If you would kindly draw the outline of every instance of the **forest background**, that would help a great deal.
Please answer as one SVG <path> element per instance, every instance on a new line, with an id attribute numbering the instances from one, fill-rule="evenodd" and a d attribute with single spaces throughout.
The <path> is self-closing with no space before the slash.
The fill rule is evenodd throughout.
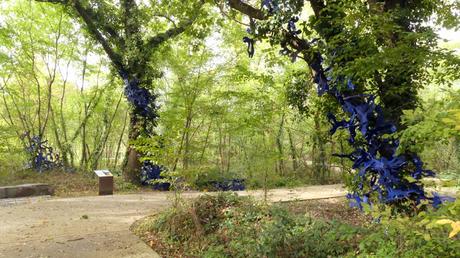
<path id="1" fill-rule="evenodd" d="M 159 107 L 159 121 L 153 137 L 142 137 L 133 142 L 129 138 L 131 108 L 124 95 L 123 82 L 114 71 L 102 47 L 93 40 L 71 16 L 64 7 L 28 1 L 1 1 L 0 6 L 0 182 L 6 184 L 16 177 L 31 173 L 30 155 L 26 150 L 32 136 L 40 136 L 59 156 L 63 166 L 58 173 L 91 177 L 95 169 L 106 168 L 121 176 L 129 145 L 133 144 L 146 153 L 145 157 L 178 173 L 193 188 L 204 189 L 214 180 L 243 178 L 249 188 L 294 186 L 310 184 L 344 182 L 351 174 L 350 163 L 331 155 L 335 153 L 347 153 L 351 150 L 344 132 L 331 136 L 326 115 L 331 105 L 316 95 L 316 89 L 304 63 L 292 62 L 266 43 L 258 43 L 255 56 L 249 59 L 242 39 L 246 34 L 246 27 L 222 15 L 223 10 L 214 6 L 206 8 L 207 16 L 196 22 L 196 27 L 156 47 L 149 68 L 159 74 L 149 87 L 156 93 Z M 400 133 L 402 146 L 420 153 L 426 165 L 457 186 L 460 179 L 460 143 L 459 139 L 460 81 L 448 85 L 432 83 L 419 91 L 419 105 L 415 110 L 404 110 L 402 124 L 406 129 Z M 441 30 L 440 45 L 458 54 L 460 47 L 459 33 Z M 163 30 L 176 25 L 174 21 L 159 14 L 150 30 Z M 180 13 L 190 7 L 184 6 L 168 11 Z M 163 6 L 156 13 L 166 10 L 169 6 Z"/>

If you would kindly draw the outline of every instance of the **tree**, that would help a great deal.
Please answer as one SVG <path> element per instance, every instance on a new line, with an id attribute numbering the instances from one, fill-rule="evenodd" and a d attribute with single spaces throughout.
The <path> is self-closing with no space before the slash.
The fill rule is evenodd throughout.
<path id="1" fill-rule="evenodd" d="M 33 138 L 48 142 L 59 155 L 59 159 L 66 170 L 73 171 L 78 168 L 84 172 L 105 161 L 118 159 L 111 159 L 112 153 L 116 156 L 121 150 L 120 146 L 125 136 L 124 132 L 125 112 L 119 112 L 128 109 L 127 103 L 123 101 L 123 91 L 117 86 L 118 82 L 107 70 L 109 61 L 104 56 L 101 48 L 89 39 L 79 34 L 80 28 L 61 8 L 49 8 L 41 3 L 21 2 L 3 4 L 0 10 L 2 18 L 0 40 L 2 47 L 0 65 L 1 82 L 0 93 L 0 123 L 7 125 L 12 130 L 4 131 L 16 133 L 9 137 L 5 136 L 11 146 L 23 145 L 22 151 L 17 151 L 20 156 L 33 142 Z M 33 160 L 36 153 L 26 152 L 28 160 Z M 37 165 L 33 169 L 42 170 Z M 113 136 L 121 131 L 121 135 Z"/>
<path id="2" fill-rule="evenodd" d="M 122 0 L 116 3 L 102 0 L 35 0 L 37 1 L 64 5 L 72 16 L 80 20 L 89 35 L 101 45 L 110 60 L 115 73 L 125 82 L 125 95 L 132 106 L 130 116 L 129 138 L 131 143 L 141 135 L 152 135 L 157 122 L 157 108 L 156 97 L 152 90 L 152 82 L 161 75 L 155 67 L 154 55 L 161 45 L 173 38 L 185 32 L 200 17 L 203 7 L 204 1 L 195 1 L 191 3 L 187 1 L 170 1 L 160 2 L 152 1 L 139 3 L 134 0 Z M 124 178 L 135 183 L 139 181 L 139 176 L 141 164 L 139 160 L 141 154 L 132 146 L 128 146 L 124 171 Z"/>
<path id="3" fill-rule="evenodd" d="M 245 37 L 250 57 L 254 54 L 254 44 L 256 40 L 268 39 L 272 45 L 280 45 L 282 54 L 290 56 L 294 62 L 299 57 L 307 62 L 312 71 L 313 80 L 318 86 L 318 93 L 341 105 L 344 113 L 351 116 L 349 120 L 338 120 L 334 114 L 328 114 L 332 134 L 339 128 L 348 130 L 350 134 L 349 142 L 356 150 L 349 155 L 341 154 L 353 161 L 353 167 L 360 170 L 356 177 L 356 184 L 350 197 L 356 200 L 359 206 L 368 201 L 371 194 L 378 193 L 379 201 L 394 204 L 398 207 L 407 200 L 413 207 L 423 199 L 431 199 L 436 206 L 440 201 L 439 197 L 428 198 L 424 195 L 422 183 L 418 180 L 423 176 L 432 176 L 434 172 L 423 169 L 423 164 L 416 154 L 402 151 L 401 155 L 396 153 L 399 143 L 393 135 L 400 124 L 402 110 L 415 107 L 418 89 L 430 81 L 435 81 L 446 76 L 451 77 L 459 70 L 460 60 L 450 52 L 438 47 L 436 32 L 425 22 L 434 16 L 436 24 L 451 27 L 460 26 L 457 17 L 460 3 L 447 1 L 342 1 L 331 1 L 313 0 L 309 1 L 313 13 L 308 22 L 300 19 L 305 12 L 303 0 L 288 0 L 284 1 L 272 0 L 263 1 L 259 9 L 239 0 L 228 0 L 229 7 L 250 16 L 249 31 L 253 38 Z M 357 136 L 357 128 L 362 134 Z"/>
<path id="4" fill-rule="evenodd" d="M 279 44 L 283 49 L 283 53 L 294 59 L 301 58 L 311 65 L 316 61 L 315 53 L 319 51 L 332 70 L 335 77 L 350 77 L 362 92 L 372 92 L 379 96 L 387 117 L 399 126 L 402 110 L 415 108 L 417 101 L 417 91 L 430 81 L 452 76 L 459 66 L 458 59 L 449 51 L 439 48 L 436 42 L 437 38 L 435 28 L 424 23 L 435 15 L 434 24 L 451 28 L 460 26 L 455 11 L 460 8 L 459 3 L 448 1 L 432 1 L 428 2 L 389 0 L 385 1 L 334 1 L 310 0 L 308 5 L 302 0 L 274 0 L 262 1 L 261 7 L 257 8 L 239 0 L 231 0 L 227 2 L 231 8 L 249 16 L 252 20 L 250 28 L 256 40 L 268 38 L 272 45 Z M 311 14 L 308 21 L 299 18 Z M 439 72 L 433 77 L 432 71 Z M 449 65 L 442 65 L 446 60 Z M 437 68 L 441 65 L 444 71 Z"/>

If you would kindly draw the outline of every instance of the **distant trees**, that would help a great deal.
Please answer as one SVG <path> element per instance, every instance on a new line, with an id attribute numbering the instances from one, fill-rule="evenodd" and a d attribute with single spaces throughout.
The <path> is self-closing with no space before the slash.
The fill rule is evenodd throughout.
<path id="1" fill-rule="evenodd" d="M 121 150 L 125 118 L 126 103 L 122 101 L 122 91 L 116 88 L 113 78 L 106 72 L 106 60 L 93 57 L 100 54 L 100 49 L 93 47 L 91 41 L 79 34 L 79 29 L 60 8 L 46 8 L 34 3 L 21 2 L 9 5 L 2 9 L 2 33 L 0 33 L 1 56 L 0 71 L 2 80 L 0 93 L 1 113 L 1 125 L 9 128 L 9 136 L 4 136 L 10 146 L 15 146 L 17 141 L 22 141 L 22 149 L 30 145 L 33 137 L 49 141 L 59 155 L 65 167 L 70 169 L 78 167 L 83 170 L 95 168 L 109 149 Z M 116 157 L 111 164 L 105 165 L 117 166 L 119 154 L 113 153 Z M 122 132 L 115 136 L 114 132 Z M 91 55 L 93 60 L 87 60 Z"/>
<path id="2" fill-rule="evenodd" d="M 260 185 L 263 172 L 276 179 L 299 176 L 309 180 L 312 151 L 308 142 L 313 131 L 302 127 L 312 125 L 311 121 L 295 119 L 295 115 L 289 108 L 285 98 L 284 84 L 291 78 L 273 64 L 278 63 L 284 66 L 285 62 L 277 57 L 267 63 L 262 56 L 258 56 L 256 61 L 247 60 L 239 39 L 244 35 L 244 28 L 231 26 L 221 22 L 208 28 L 204 26 L 200 28 L 203 37 L 211 30 L 218 31 L 220 26 L 224 26 L 223 31 L 213 33 L 213 40 L 203 40 L 187 34 L 158 48 L 152 55 L 154 62 L 149 62 L 149 67 L 158 74 L 164 74 L 163 78 L 154 79 L 148 88 L 157 90 L 159 94 L 155 104 L 161 103 L 162 108 L 158 111 L 162 119 L 153 136 L 142 129 L 141 137 L 128 140 L 130 114 L 124 92 L 119 86 L 118 75 L 110 70 L 111 62 L 100 44 L 95 44 L 91 35 L 82 33 L 81 28 L 67 13 L 69 7 L 57 5 L 53 6 L 30 2 L 19 2 L 6 5 L 1 11 L 4 18 L 0 35 L 1 53 L 1 120 L 3 149 L 1 157 L 9 157 L 11 148 L 24 148 L 28 141 L 27 137 L 39 136 L 48 142 L 60 156 L 66 168 L 76 168 L 86 172 L 98 167 L 107 167 L 117 171 L 122 162 L 124 150 L 130 145 L 138 146 L 139 139 L 149 139 L 165 153 L 165 159 L 155 159 L 171 169 L 200 174 L 216 171 L 222 175 L 240 174 Z M 226 55 L 222 57 L 214 47 L 208 48 L 208 42 L 218 46 Z M 142 154 L 151 155 L 147 149 Z M 208 16 L 219 16 L 211 12 Z"/>
<path id="3" fill-rule="evenodd" d="M 220 24 L 225 29 L 213 35 L 212 47 L 208 48 L 204 41 L 194 45 L 193 37 L 183 37 L 173 44 L 173 48 L 165 59 L 166 76 L 156 86 L 162 94 L 158 101 L 163 104 L 160 110 L 161 121 L 158 128 L 161 136 L 150 138 L 142 138 L 136 143 L 142 153 L 148 153 L 147 158 L 165 165 L 170 170 L 179 172 L 191 184 L 200 184 L 215 177 L 236 178 L 246 178 L 249 186 L 262 187 L 265 183 L 274 186 L 296 185 L 309 182 L 326 182 L 338 179 L 337 173 L 329 173 L 332 165 L 338 166 L 337 159 L 331 157 L 332 140 L 325 119 L 314 122 L 319 116 L 302 117 L 290 108 L 286 95 L 286 86 L 290 84 L 294 72 L 307 68 L 304 64 L 291 64 L 276 55 L 258 53 L 250 61 L 246 56 L 246 50 L 241 47 L 241 39 L 244 34 L 243 28 L 231 27 L 231 22 Z M 316 170 L 311 163 L 322 157 L 322 170 Z M 183 47 L 191 44 L 191 48 Z"/>
<path id="4" fill-rule="evenodd" d="M 107 55 L 115 72 L 125 83 L 125 93 L 132 106 L 130 115 L 129 138 L 130 142 L 136 139 L 142 134 L 150 135 L 157 122 L 155 95 L 152 90 L 152 82 L 162 75 L 155 68 L 155 53 L 163 43 L 185 32 L 200 17 L 203 10 L 204 1 L 173 1 L 140 3 L 134 0 L 122 0 L 116 3 L 99 0 L 82 1 L 54 0 L 35 0 L 39 2 L 57 3 L 66 7 L 72 17 L 77 18 L 91 37 L 100 44 Z M 140 154 L 131 146 L 127 151 L 124 169 L 124 177 L 131 182 L 138 182 L 141 164 L 139 160 Z"/>

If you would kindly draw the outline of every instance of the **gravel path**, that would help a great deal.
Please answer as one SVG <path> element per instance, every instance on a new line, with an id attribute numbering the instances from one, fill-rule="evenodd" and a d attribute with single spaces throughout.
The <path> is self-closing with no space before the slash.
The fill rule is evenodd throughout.
<path id="1" fill-rule="evenodd" d="M 160 211 L 170 205 L 173 193 L 159 192 L 146 193 L 138 194 L 66 198 L 43 197 L 0 200 L 0 257 L 14 258 L 19 257 L 102 257 L 106 258 L 129 257 L 158 257 L 151 249 L 129 231 L 130 224 L 143 217 Z M 287 189 L 280 189 L 270 190 L 268 197 L 270 201 L 285 201 L 318 199 L 345 196 L 345 191 L 341 185 L 326 185 Z M 250 195 L 259 199 L 264 197 L 263 191 L 247 191 L 237 193 L 243 195 Z M 202 193 L 183 193 L 185 198 L 194 198 Z"/>

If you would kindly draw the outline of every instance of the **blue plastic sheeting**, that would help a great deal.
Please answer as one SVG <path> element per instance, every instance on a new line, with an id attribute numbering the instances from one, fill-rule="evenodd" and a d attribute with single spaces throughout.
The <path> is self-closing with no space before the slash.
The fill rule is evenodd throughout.
<path id="1" fill-rule="evenodd" d="M 246 189 L 245 184 L 245 180 L 243 179 L 222 179 L 224 180 L 216 181 L 212 181 L 210 182 L 211 184 L 215 189 L 215 190 L 222 191 L 242 191 Z"/>
<path id="2" fill-rule="evenodd" d="M 26 146 L 26 151 L 30 157 L 30 161 L 29 162 L 28 167 L 37 171 L 40 172 L 53 169 L 62 167 L 62 163 L 60 159 L 59 154 L 55 153 L 54 149 L 48 145 L 48 141 L 43 139 L 38 136 L 34 136 L 30 138 L 29 146 Z"/>
<path id="3" fill-rule="evenodd" d="M 154 190 L 166 191 L 170 190 L 170 183 L 166 182 L 155 182 L 155 181 L 160 179 L 164 179 L 164 178 L 161 174 L 164 169 L 164 168 L 149 161 L 144 161 L 141 170 L 141 183 L 144 185 L 151 185 Z"/>
<path id="4" fill-rule="evenodd" d="M 317 92 L 319 96 L 327 94 L 335 98 L 342 108 L 346 118 L 340 119 L 335 114 L 329 113 L 327 117 L 331 126 L 330 133 L 334 134 L 338 130 L 346 130 L 349 134 L 348 142 L 355 150 L 348 154 L 336 154 L 336 156 L 349 159 L 353 162 L 353 169 L 359 171 L 354 178 L 358 189 L 346 196 L 353 201 L 352 205 L 363 209 L 362 203 L 370 204 L 370 194 L 377 194 L 379 202 L 388 204 L 411 200 L 418 204 L 423 200 L 430 201 L 435 208 L 445 201 L 453 200 L 447 197 L 442 197 L 434 193 L 432 197 L 426 196 L 421 179 L 425 177 L 435 177 L 435 172 L 423 168 L 423 163 L 415 153 L 408 153 L 396 154 L 399 144 L 396 134 L 397 130 L 395 125 L 386 120 L 381 106 L 375 102 L 375 96 L 358 92 L 351 78 L 332 78 L 331 68 L 323 68 L 324 61 L 320 52 L 316 52 L 310 58 L 309 65 L 314 75 L 313 81 L 317 86 Z M 293 17 L 288 21 L 287 32 L 294 37 L 302 32 L 295 27 L 299 17 Z M 290 55 L 294 62 L 299 53 L 288 48 L 286 42 L 281 42 L 281 54 Z M 277 1 L 264 0 L 262 6 L 269 10 L 269 15 L 276 11 Z M 307 47 L 311 47 L 320 40 L 316 39 L 307 43 Z M 254 54 L 254 50 L 248 48 L 248 53 L 251 58 Z M 242 40 L 249 44 L 248 36 Z M 251 44 L 254 45 L 254 40 L 250 40 Z"/>

